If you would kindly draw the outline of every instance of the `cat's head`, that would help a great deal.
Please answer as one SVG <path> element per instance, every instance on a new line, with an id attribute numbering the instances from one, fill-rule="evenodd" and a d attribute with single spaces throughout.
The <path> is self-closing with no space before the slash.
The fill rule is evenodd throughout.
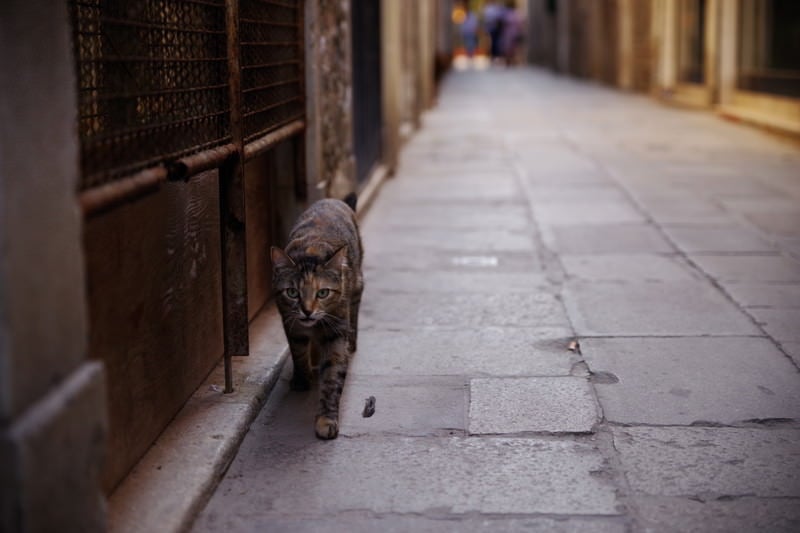
<path id="1" fill-rule="evenodd" d="M 273 267 L 273 285 L 278 303 L 285 320 L 295 325 L 310 327 L 321 321 L 333 318 L 342 318 L 346 312 L 349 295 L 344 294 L 346 285 L 344 281 L 348 267 L 346 246 L 342 248 L 326 261 L 321 261 L 312 255 L 294 261 L 285 251 L 275 247 L 271 247 L 271 259 Z"/>

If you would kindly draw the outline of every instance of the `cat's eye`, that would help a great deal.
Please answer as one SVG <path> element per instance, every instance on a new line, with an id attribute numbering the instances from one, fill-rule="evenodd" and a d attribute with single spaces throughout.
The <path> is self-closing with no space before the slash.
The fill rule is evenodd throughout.
<path id="1" fill-rule="evenodd" d="M 297 299 L 299 296 L 299 291 L 295 288 L 289 288 L 285 290 L 285 294 L 290 298 L 293 299 Z"/>
<path id="2" fill-rule="evenodd" d="M 321 289 L 317 291 L 317 298 L 322 299 L 328 297 L 330 293 L 330 289 Z"/>

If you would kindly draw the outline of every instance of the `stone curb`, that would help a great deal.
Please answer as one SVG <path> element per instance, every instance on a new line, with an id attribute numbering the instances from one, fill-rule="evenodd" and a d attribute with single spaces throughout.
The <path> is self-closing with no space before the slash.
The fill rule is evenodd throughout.
<path id="1" fill-rule="evenodd" d="M 203 507 L 233 459 L 250 425 L 262 407 L 278 379 L 288 356 L 280 319 L 274 305 L 260 312 L 251 325 L 251 352 L 248 357 L 233 357 L 234 393 L 224 395 L 224 373 L 222 360 L 215 368 L 110 498 L 108 513 L 110 531 L 127 532 L 180 532 L 189 530 L 196 515 Z"/>

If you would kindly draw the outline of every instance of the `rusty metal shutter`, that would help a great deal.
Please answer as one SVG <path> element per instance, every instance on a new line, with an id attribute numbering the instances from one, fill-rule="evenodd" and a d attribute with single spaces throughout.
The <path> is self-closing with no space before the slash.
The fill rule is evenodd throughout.
<path id="1" fill-rule="evenodd" d="M 79 133 L 81 145 L 82 190 L 97 186 L 152 166 L 230 142 L 230 121 L 224 0 L 181 1 L 147 0 L 141 1 L 77 0 L 72 3 L 73 25 L 79 89 Z"/>

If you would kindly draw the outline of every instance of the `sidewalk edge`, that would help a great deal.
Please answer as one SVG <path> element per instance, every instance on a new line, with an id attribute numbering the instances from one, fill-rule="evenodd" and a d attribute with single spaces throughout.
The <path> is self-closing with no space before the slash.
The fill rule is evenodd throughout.
<path id="1" fill-rule="evenodd" d="M 251 352 L 250 356 L 233 358 L 235 392 L 224 395 L 224 372 L 221 360 L 214 369 L 109 499 L 108 511 L 110 532 L 182 532 L 190 528 L 197 513 L 201 511 L 235 456 L 244 437 L 277 382 L 288 356 L 282 325 L 276 309 L 271 305 L 263 310 L 251 324 Z"/>

